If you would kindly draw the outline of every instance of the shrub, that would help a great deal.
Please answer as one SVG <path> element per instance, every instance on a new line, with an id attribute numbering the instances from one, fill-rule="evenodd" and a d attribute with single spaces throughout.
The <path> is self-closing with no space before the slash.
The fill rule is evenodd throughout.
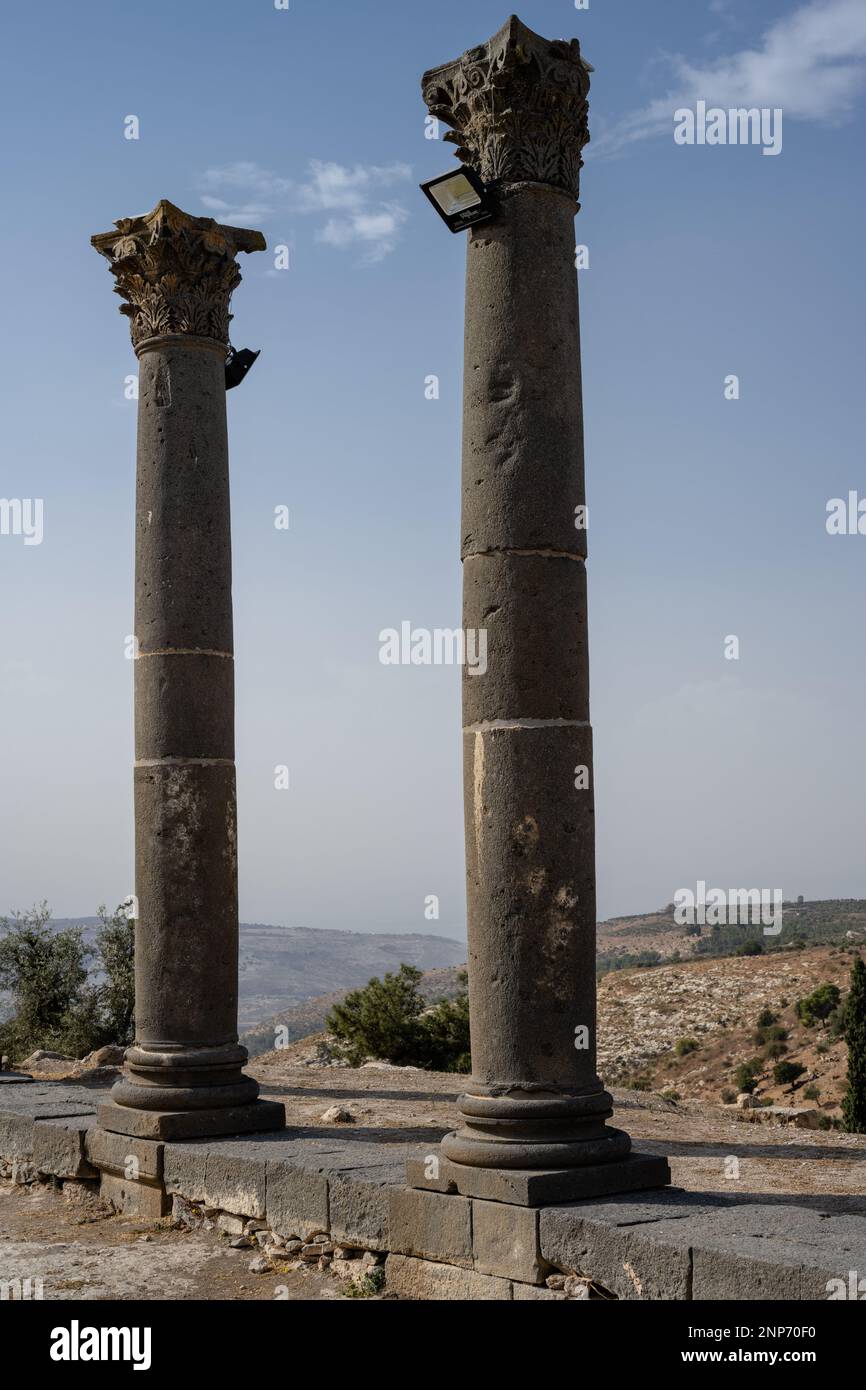
<path id="1" fill-rule="evenodd" d="M 739 1065 L 734 1074 L 734 1082 L 740 1092 L 752 1093 L 757 1085 L 757 1078 L 763 1069 L 763 1062 L 757 1058 Z"/>
<path id="2" fill-rule="evenodd" d="M 44 901 L 39 907 L 0 920 L 0 984 L 12 993 L 14 1013 L 12 1019 L 0 1026 L 0 1048 L 20 1060 L 36 1048 L 51 1048 L 64 1051 L 74 1008 L 79 1003 L 87 978 L 86 960 L 89 953 L 83 945 L 81 928 L 71 928 L 56 932 L 49 927 L 51 912 Z"/>
<path id="3" fill-rule="evenodd" d="M 700 1049 L 700 1043 L 692 1038 L 681 1038 L 675 1043 L 674 1050 L 677 1057 L 682 1057 Z"/>
<path id="4" fill-rule="evenodd" d="M 764 953 L 764 946 L 762 941 L 755 940 L 746 942 L 737 947 L 733 952 L 734 957 L 747 957 L 760 955 Z"/>
<path id="5" fill-rule="evenodd" d="M 757 1020 L 757 1025 L 760 1029 L 766 1028 L 776 1023 L 778 1015 L 770 1009 L 766 1007 L 759 1013 Z"/>
<path id="6" fill-rule="evenodd" d="M 720 1097 L 722 1104 L 729 1105 L 736 1103 L 737 1092 L 729 1088 L 726 1088 L 722 1090 Z"/>
<path id="7" fill-rule="evenodd" d="M 805 1087 L 803 1094 L 806 1099 L 817 1101 L 820 1097 L 820 1087 L 814 1083 Z"/>
<path id="8" fill-rule="evenodd" d="M 804 1066 L 800 1064 L 791 1062 L 778 1062 L 773 1069 L 773 1078 L 775 1083 L 781 1085 L 787 1085 L 791 1084 L 799 1078 L 806 1070 Z"/>
<path id="9" fill-rule="evenodd" d="M 641 1092 L 648 1092 L 653 1090 L 654 1079 L 651 1073 L 643 1072 L 634 1075 L 626 1079 L 627 1088 Z"/>
<path id="10" fill-rule="evenodd" d="M 866 1133 L 866 967 L 859 954 L 855 959 L 851 974 L 850 988 L 846 1003 L 846 1027 L 845 1032 L 848 1048 L 847 1088 L 842 1103 L 842 1113 L 845 1129 L 851 1133 Z"/>
<path id="11" fill-rule="evenodd" d="M 829 983 L 824 983 L 818 987 L 809 995 L 797 1001 L 796 1008 L 797 1017 L 804 1026 L 811 1027 L 818 1021 L 825 1021 L 839 1005 L 841 996 L 838 987 Z"/>
<path id="12" fill-rule="evenodd" d="M 829 1044 L 821 1042 L 816 1045 L 816 1053 L 820 1055 L 824 1055 L 829 1053 L 830 1049 Z"/>
<path id="13" fill-rule="evenodd" d="M 343 1293 L 345 1297 L 353 1299 L 372 1298 L 381 1293 L 385 1285 L 385 1270 L 383 1265 L 370 1270 L 359 1278 L 353 1280 L 343 1288 Z"/>
<path id="14" fill-rule="evenodd" d="M 96 950 L 104 979 L 97 989 L 102 1029 L 106 1041 L 125 1047 L 132 1042 L 134 1034 L 134 947 L 135 921 L 129 917 L 126 905 L 121 905 L 110 915 L 102 904 L 97 910 L 101 924 L 96 937 Z"/>
<path id="15" fill-rule="evenodd" d="M 787 1044 L 781 1041 L 774 1041 L 767 1044 L 764 1055 L 768 1059 L 776 1059 L 786 1054 L 788 1050 Z"/>
<path id="16" fill-rule="evenodd" d="M 131 1040 L 134 999 L 133 925 L 122 906 L 109 916 L 103 906 L 98 909 L 101 923 L 94 950 L 83 945 L 81 928 L 52 929 L 48 906 L 44 904 L 0 920 L 0 984 L 10 990 L 13 998 L 13 1018 L 0 1026 L 0 1048 L 20 1060 L 36 1048 L 51 1048 L 78 1057 L 107 1043 L 127 1044 Z M 103 978 L 101 984 L 90 983 L 87 964 L 93 955 Z"/>
<path id="17" fill-rule="evenodd" d="M 425 1045 L 421 1055 L 429 1059 L 419 1064 L 431 1070 L 466 1073 L 471 1072 L 468 994 L 464 988 L 454 1001 L 440 1000 L 422 1015 L 421 1022 Z M 459 978 L 463 987 L 467 981 L 467 975 L 463 972 Z"/>
<path id="18" fill-rule="evenodd" d="M 430 1069 L 465 1071 L 470 1069 L 469 1046 L 468 997 L 464 991 L 452 1002 L 442 1000 L 425 1012 L 425 1003 L 419 991 L 420 970 L 404 963 L 396 974 L 386 973 L 383 980 L 374 977 L 364 988 L 351 993 L 327 1015 L 327 1026 L 337 1039 L 336 1053 L 353 1066 L 359 1066 L 369 1055 L 399 1065 L 414 1065 Z"/>

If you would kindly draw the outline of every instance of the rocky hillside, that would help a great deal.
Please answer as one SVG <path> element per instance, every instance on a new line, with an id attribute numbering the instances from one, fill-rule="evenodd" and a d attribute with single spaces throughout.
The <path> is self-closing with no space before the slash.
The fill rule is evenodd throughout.
<path id="1" fill-rule="evenodd" d="M 846 1048 L 823 1023 L 804 1027 L 795 1013 L 796 1002 L 824 983 L 835 984 L 845 995 L 856 948 L 848 944 L 781 951 L 764 956 L 701 960 L 609 973 L 599 983 L 599 1069 L 606 1082 L 675 1092 L 679 1097 L 718 1101 L 723 1090 L 735 1090 L 734 1072 L 741 1063 L 762 1058 L 755 1096 L 775 1104 L 814 1104 L 813 1097 L 803 1098 L 806 1088 L 818 1087 L 818 1103 L 833 1112 L 845 1086 Z M 777 1057 L 767 1056 L 768 1044 L 757 1036 L 759 1014 L 766 1009 L 776 1015 L 776 1026 L 788 1034 L 776 1044 Z M 773 1083 L 772 1070 L 777 1061 L 791 1061 L 804 1067 L 804 1073 L 790 1086 Z"/>

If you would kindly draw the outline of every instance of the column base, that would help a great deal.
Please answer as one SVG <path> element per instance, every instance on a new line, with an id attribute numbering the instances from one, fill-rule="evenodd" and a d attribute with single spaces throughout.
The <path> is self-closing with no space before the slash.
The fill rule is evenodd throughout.
<path id="1" fill-rule="evenodd" d="M 620 1159 L 577 1167 L 540 1169 L 480 1167 L 457 1163 L 440 1154 L 408 1160 L 406 1170 L 407 1185 L 414 1188 L 450 1193 L 526 1207 L 533 1207 L 589 1199 L 663 1187 L 671 1183 L 671 1175 L 667 1158 L 633 1152 Z"/>
<path id="2" fill-rule="evenodd" d="M 96 1124 L 109 1131 L 133 1137 L 158 1140 L 174 1140 L 212 1137 L 275 1130 L 285 1128 L 285 1108 L 280 1102 L 256 1100 L 244 1105 L 181 1111 L 136 1109 L 108 1102 L 99 1105 Z"/>

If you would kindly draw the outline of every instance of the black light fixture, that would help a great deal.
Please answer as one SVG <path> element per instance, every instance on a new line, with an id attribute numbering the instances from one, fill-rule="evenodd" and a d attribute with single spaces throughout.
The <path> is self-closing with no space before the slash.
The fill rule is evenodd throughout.
<path id="1" fill-rule="evenodd" d="M 495 214 L 495 206 L 492 197 L 482 179 L 471 167 L 463 165 L 459 169 L 421 184 L 421 189 L 452 232 L 456 233 L 477 223 L 488 220 Z"/>
<path id="2" fill-rule="evenodd" d="M 254 351 L 248 349 L 236 350 L 230 345 L 225 364 L 225 384 L 226 390 L 232 389 L 243 381 L 255 361 L 260 354 L 260 350 Z"/>

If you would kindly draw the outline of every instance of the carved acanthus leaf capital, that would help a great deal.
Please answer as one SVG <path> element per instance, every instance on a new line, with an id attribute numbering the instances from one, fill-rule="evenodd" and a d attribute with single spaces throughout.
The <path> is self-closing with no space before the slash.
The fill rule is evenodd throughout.
<path id="1" fill-rule="evenodd" d="M 589 140 L 588 119 L 589 65 L 581 58 L 579 41 L 550 41 L 540 37 L 514 16 L 486 43 L 468 51 L 459 59 L 426 72 L 422 79 L 422 95 L 431 113 L 452 128 L 444 138 L 457 144 L 457 157 L 474 168 L 487 183 L 538 182 L 550 184 L 578 198 L 582 148 Z"/>
<path id="2" fill-rule="evenodd" d="M 146 339 L 167 334 L 193 335 L 229 343 L 230 296 L 242 278 L 236 259 L 237 253 L 267 249 L 261 232 L 221 225 L 210 218 L 191 216 L 163 199 L 149 214 L 117 220 L 114 231 L 93 236 L 90 243 L 109 261 L 116 280 L 115 291 L 124 301 L 120 311 L 129 317 L 134 347 Z"/>

